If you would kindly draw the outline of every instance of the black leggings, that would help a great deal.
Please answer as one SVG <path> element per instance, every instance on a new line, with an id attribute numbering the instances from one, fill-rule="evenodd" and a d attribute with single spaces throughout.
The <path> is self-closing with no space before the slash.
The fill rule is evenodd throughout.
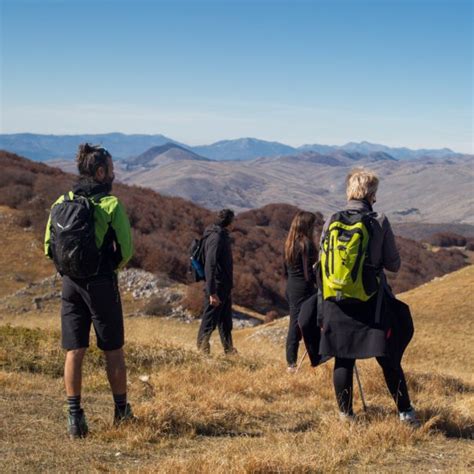
<path id="1" fill-rule="evenodd" d="M 302 304 L 308 298 L 315 292 L 314 287 L 306 282 L 301 283 L 293 280 L 289 280 L 286 293 L 290 312 L 290 317 L 286 343 L 286 356 L 287 364 L 290 366 L 296 365 L 298 356 L 298 351 L 302 335 L 298 320 Z"/>
<path id="2" fill-rule="evenodd" d="M 333 378 L 337 401 L 340 411 L 349 414 L 353 413 L 352 405 L 353 385 L 353 374 L 355 359 L 348 359 L 335 357 L 335 361 Z M 377 361 L 382 369 L 387 386 L 400 412 L 409 410 L 411 406 L 404 374 L 401 366 L 394 367 L 389 358 L 385 357 L 377 357 Z"/>
<path id="3" fill-rule="evenodd" d="M 298 354 L 299 344 L 302 338 L 302 334 L 300 328 L 298 324 L 298 314 L 297 310 L 293 311 L 290 310 L 290 318 L 287 336 L 286 343 L 286 358 L 288 366 L 292 366 L 296 365 L 297 361 Z"/>

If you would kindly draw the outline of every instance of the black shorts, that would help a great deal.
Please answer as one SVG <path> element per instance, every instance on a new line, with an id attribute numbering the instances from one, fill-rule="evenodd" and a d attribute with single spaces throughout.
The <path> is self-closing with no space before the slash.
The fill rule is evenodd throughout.
<path id="1" fill-rule="evenodd" d="M 62 345 L 64 349 L 69 350 L 89 347 L 89 337 L 91 324 L 93 324 L 97 339 L 97 346 L 102 350 L 107 351 L 119 349 L 124 345 L 124 329 L 122 308 L 116 274 L 112 275 L 100 276 L 85 280 L 72 279 L 64 275 L 62 281 L 62 307 L 61 311 Z"/>

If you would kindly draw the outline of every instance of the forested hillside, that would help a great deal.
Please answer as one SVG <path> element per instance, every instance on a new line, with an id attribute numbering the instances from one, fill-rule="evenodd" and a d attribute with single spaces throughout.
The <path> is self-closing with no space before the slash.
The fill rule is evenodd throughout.
<path id="1" fill-rule="evenodd" d="M 130 264 L 149 271 L 163 273 L 181 282 L 188 281 L 188 248 L 192 239 L 200 234 L 212 220 L 212 212 L 183 199 L 164 196 L 149 189 L 116 183 L 113 192 L 125 203 L 133 229 L 135 248 L 135 256 Z M 276 308 L 281 314 L 287 310 L 284 295 L 285 283 L 283 275 L 283 244 L 292 219 L 297 210 L 295 206 L 275 203 L 264 207 L 239 214 L 233 235 L 235 268 L 235 302 L 265 312 Z M 42 239 L 50 205 L 62 193 L 69 190 L 76 177 L 41 163 L 34 162 L 7 152 L 0 151 L 0 204 L 22 210 L 22 216 L 18 221 L 19 229 L 32 226 L 35 239 Z M 402 270 L 395 276 L 390 274 L 389 278 L 396 292 L 408 290 L 432 279 L 465 266 L 465 258 L 460 251 L 443 249 L 434 254 L 419 243 L 405 238 L 397 238 L 403 261 Z M 323 222 L 322 216 L 318 215 L 317 226 L 319 231 Z"/>

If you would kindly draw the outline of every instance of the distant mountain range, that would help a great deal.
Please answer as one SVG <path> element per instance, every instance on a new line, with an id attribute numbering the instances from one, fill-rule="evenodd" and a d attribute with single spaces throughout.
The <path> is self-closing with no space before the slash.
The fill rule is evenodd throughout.
<path id="1" fill-rule="evenodd" d="M 139 156 L 151 148 L 173 143 L 193 152 L 201 157 L 219 161 L 238 160 L 251 160 L 261 157 L 291 156 L 307 151 L 311 151 L 323 154 L 329 154 L 336 152 L 358 153 L 365 156 L 372 153 L 383 152 L 398 160 L 404 160 L 417 159 L 422 157 L 441 158 L 460 156 L 459 154 L 447 148 L 439 149 L 424 149 L 414 150 L 407 148 L 394 148 L 383 145 L 370 143 L 365 141 L 358 143 L 351 142 L 341 146 L 335 146 L 316 144 L 294 147 L 277 142 L 273 142 L 251 138 L 243 138 L 219 141 L 213 144 L 193 147 L 159 134 L 155 135 L 134 134 L 130 135 L 119 133 L 72 135 L 44 135 L 29 133 L 18 134 L 0 134 L 0 149 L 10 151 L 38 161 L 57 160 L 71 160 L 75 155 L 79 144 L 86 142 L 101 144 L 109 150 L 116 159 L 126 159 Z"/>
<path id="2" fill-rule="evenodd" d="M 269 157 L 293 154 L 298 150 L 293 147 L 277 142 L 270 142 L 253 138 L 239 138 L 241 139 L 219 141 L 210 145 L 200 146 L 194 147 L 193 150 L 203 155 L 218 161 L 225 160 L 249 160 L 261 157 Z"/>
<path id="3" fill-rule="evenodd" d="M 120 133 L 74 135 L 44 135 L 28 133 L 23 133 L 19 134 L 0 134 L 0 149 L 10 151 L 37 161 L 45 161 L 53 159 L 72 159 L 75 157 L 79 144 L 87 142 L 101 145 L 108 149 L 114 157 L 118 159 L 136 156 L 153 147 L 171 143 L 180 144 L 180 143 L 163 135 L 143 135 L 139 134 L 127 135 Z"/>
<path id="4" fill-rule="evenodd" d="M 336 149 L 346 151 L 352 153 L 356 152 L 358 153 L 365 154 L 379 152 L 384 152 L 399 160 L 410 159 L 416 159 L 421 157 L 440 158 L 448 157 L 458 155 L 458 154 L 448 148 L 438 149 L 417 149 L 415 150 L 404 147 L 390 147 L 383 145 L 370 143 L 366 141 L 358 143 L 354 142 L 350 142 L 342 146 L 310 145 L 304 145 L 298 149 L 301 150 L 322 152 L 332 151 Z"/>
<path id="5" fill-rule="evenodd" d="M 474 158 L 471 154 L 441 158 L 422 157 L 410 160 L 398 160 L 384 151 L 354 152 L 338 149 L 326 152 L 304 151 L 289 155 L 259 158 L 252 160 L 216 161 L 205 158 L 179 145 L 169 143 L 158 147 L 154 147 L 136 157 L 122 160 L 116 163 L 116 176 L 121 182 L 147 187 L 170 196 L 179 196 L 211 209 L 230 207 L 240 212 L 274 203 L 288 203 L 305 209 L 321 211 L 326 216 L 345 205 L 345 177 L 350 169 L 356 166 L 368 166 L 379 174 L 381 182 L 377 206 L 389 215 L 393 222 L 461 223 L 474 224 L 474 195 L 471 188 L 474 178 Z M 70 160 L 48 162 L 69 172 L 76 172 L 74 162 Z"/>

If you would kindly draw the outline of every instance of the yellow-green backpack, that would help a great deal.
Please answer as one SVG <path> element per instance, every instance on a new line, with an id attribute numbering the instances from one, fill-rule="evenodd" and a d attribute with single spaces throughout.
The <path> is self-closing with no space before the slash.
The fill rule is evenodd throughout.
<path id="1" fill-rule="evenodd" d="M 379 281 L 375 267 L 371 264 L 369 250 L 375 213 L 370 212 L 362 213 L 360 211 L 346 210 L 334 214 L 330 219 L 328 227 L 321 239 L 320 258 L 320 264 L 322 284 L 322 295 L 325 300 L 342 301 L 360 301 L 364 302 L 370 299 L 378 290 Z"/>

